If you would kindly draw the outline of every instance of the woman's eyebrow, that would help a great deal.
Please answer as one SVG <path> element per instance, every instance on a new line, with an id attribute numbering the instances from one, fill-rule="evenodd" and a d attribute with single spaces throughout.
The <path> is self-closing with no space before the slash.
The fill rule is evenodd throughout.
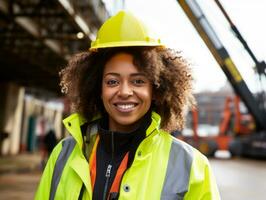
<path id="1" fill-rule="evenodd" d="M 113 72 L 109 72 L 105 74 L 104 73 L 104 77 L 109 76 L 107 75 L 117 76 L 121 76 L 121 74 L 119 73 Z M 146 77 L 147 76 L 143 73 L 133 73 L 129 75 L 132 77 L 138 76 L 142 76 Z"/>
<path id="2" fill-rule="evenodd" d="M 143 73 L 133 73 L 129 75 L 132 76 L 142 76 L 146 77 L 147 76 Z"/>
<path id="3" fill-rule="evenodd" d="M 118 73 L 113 72 L 109 72 L 109 73 L 104 74 L 104 78 L 105 77 L 109 75 L 116 76 L 120 76 L 120 74 Z"/>

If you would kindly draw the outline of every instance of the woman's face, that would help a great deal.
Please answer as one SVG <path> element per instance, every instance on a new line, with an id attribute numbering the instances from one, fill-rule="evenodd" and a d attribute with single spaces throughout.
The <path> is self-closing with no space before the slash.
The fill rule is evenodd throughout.
<path id="1" fill-rule="evenodd" d="M 129 54 L 124 53 L 120 53 L 113 56 L 106 64 L 104 68 L 103 74 L 102 89 L 102 99 L 105 109 L 109 116 L 109 129 L 113 131 L 128 132 L 135 130 L 138 124 L 140 119 L 144 116 L 149 109 L 151 105 L 152 95 L 152 84 L 144 74 L 138 70 L 136 66 L 133 63 L 133 56 Z"/>

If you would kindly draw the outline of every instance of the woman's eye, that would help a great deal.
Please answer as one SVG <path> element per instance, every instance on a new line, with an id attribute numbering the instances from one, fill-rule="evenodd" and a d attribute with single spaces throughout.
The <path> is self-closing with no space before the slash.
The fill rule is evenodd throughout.
<path id="1" fill-rule="evenodd" d="M 133 84 L 137 85 L 141 85 L 145 83 L 145 81 L 141 79 L 137 79 L 132 81 L 133 83 Z"/>
<path id="2" fill-rule="evenodd" d="M 106 81 L 107 85 L 112 86 L 119 84 L 118 83 L 118 81 L 116 80 L 108 80 Z"/>

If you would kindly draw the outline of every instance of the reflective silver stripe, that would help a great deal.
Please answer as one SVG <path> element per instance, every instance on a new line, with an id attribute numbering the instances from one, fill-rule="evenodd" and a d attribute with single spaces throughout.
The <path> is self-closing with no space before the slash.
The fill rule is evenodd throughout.
<path id="1" fill-rule="evenodd" d="M 59 155 L 55 164 L 50 190 L 50 195 L 49 200 L 54 200 L 55 195 L 60 179 L 65 165 L 70 155 L 73 150 L 76 143 L 75 139 L 72 137 L 67 137 L 62 143 L 62 149 Z"/>
<path id="2" fill-rule="evenodd" d="M 162 192 L 161 199 L 162 200 L 181 200 L 185 197 L 184 196 L 188 189 L 189 184 L 190 172 L 193 159 L 193 150 L 191 147 L 184 143 L 178 140 L 174 139 L 173 140 L 171 147 L 169 158 L 166 175 Z"/>

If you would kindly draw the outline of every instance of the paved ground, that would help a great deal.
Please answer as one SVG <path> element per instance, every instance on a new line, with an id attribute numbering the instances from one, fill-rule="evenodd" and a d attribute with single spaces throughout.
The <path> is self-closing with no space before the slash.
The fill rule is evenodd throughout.
<path id="1" fill-rule="evenodd" d="M 0 175 L 0 192 L 1 196 L 0 199 L 3 200 L 29 200 L 34 199 L 34 195 L 40 178 L 40 173 L 35 172 L 27 173 L 23 172 L 25 173 L 9 173 Z"/>
<path id="2" fill-rule="evenodd" d="M 29 200 L 33 199 L 41 174 L 41 158 L 40 154 L 21 154 L 14 156 L 8 156 L 0 157 L 0 195 L 1 193 L 0 200 Z"/>
<path id="3" fill-rule="evenodd" d="M 10 173 L 18 173 L 29 172 L 39 170 L 41 169 L 41 154 L 39 153 L 29 154 L 31 153 L 22 153 L 24 154 L 20 154 L 13 156 L 0 156 L 0 176 L 1 174 Z"/>
<path id="4" fill-rule="evenodd" d="M 266 199 L 265 197 L 266 185 L 266 161 L 262 161 L 246 159 L 231 159 L 223 160 L 213 159 L 211 161 L 211 165 L 215 174 L 221 195 L 223 200 L 262 200 Z"/>
<path id="5" fill-rule="evenodd" d="M 243 159 L 211 159 L 211 165 L 215 174 L 221 195 L 223 200 L 265 200 L 266 182 L 266 161 L 262 161 Z M 0 200 L 28 200 L 33 199 L 41 175 L 40 164 L 40 156 L 37 154 L 32 155 L 26 154 L 13 157 L 0 158 Z"/>

